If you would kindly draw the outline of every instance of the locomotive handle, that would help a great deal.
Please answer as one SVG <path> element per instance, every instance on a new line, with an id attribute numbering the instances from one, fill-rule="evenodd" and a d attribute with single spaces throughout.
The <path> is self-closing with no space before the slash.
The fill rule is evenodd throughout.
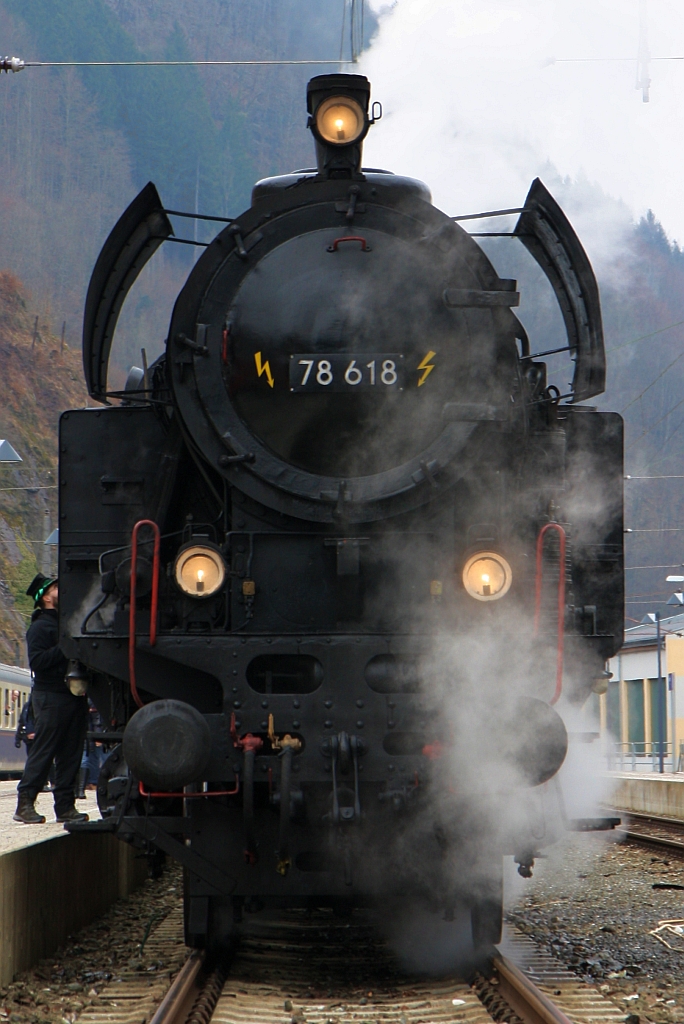
<path id="1" fill-rule="evenodd" d="M 278 847 L 278 861 L 276 871 L 283 876 L 287 875 L 291 862 L 289 851 L 289 836 L 291 805 L 291 776 L 292 770 L 293 748 L 287 745 L 280 754 L 281 762 L 280 795 Z"/>
<path id="2" fill-rule="evenodd" d="M 543 526 L 538 535 L 536 549 L 535 600 L 534 635 L 538 635 L 540 626 L 541 600 L 543 565 L 543 548 L 545 534 L 551 530 L 557 531 L 559 536 L 559 562 L 557 650 L 556 686 L 554 694 L 549 703 L 553 705 L 558 701 L 562 692 L 564 645 L 565 589 L 566 578 L 565 573 L 566 535 L 564 528 L 559 523 L 548 523 Z"/>
<path id="3" fill-rule="evenodd" d="M 339 244 L 343 242 L 361 242 L 361 250 L 365 252 L 371 251 L 371 247 L 367 243 L 366 239 L 361 236 L 343 236 L 335 239 L 332 244 L 327 247 L 327 252 L 337 252 Z"/>
<path id="4" fill-rule="evenodd" d="M 160 554 L 160 531 L 158 525 L 152 520 L 145 519 L 139 521 L 134 525 L 131 538 L 131 553 L 129 607 L 129 680 L 131 693 L 138 708 L 144 707 L 137 689 L 135 673 L 136 615 L 136 589 L 138 538 L 139 529 L 143 526 L 148 526 L 152 528 L 154 538 L 150 624 L 150 645 L 154 646 L 156 642 L 159 576 Z"/>

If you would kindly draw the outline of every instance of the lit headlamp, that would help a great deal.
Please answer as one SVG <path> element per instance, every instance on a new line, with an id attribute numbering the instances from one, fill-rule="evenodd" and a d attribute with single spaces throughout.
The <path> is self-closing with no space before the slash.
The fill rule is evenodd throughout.
<path id="1" fill-rule="evenodd" d="M 499 554 L 494 552 L 484 551 L 472 555 L 465 564 L 462 575 L 464 587 L 469 595 L 479 601 L 491 601 L 501 599 L 509 590 L 512 583 L 512 572 L 511 567 L 507 560 Z"/>
<path id="2" fill-rule="evenodd" d="M 174 574 L 177 585 L 186 595 L 197 598 L 204 598 L 211 597 L 219 591 L 225 582 L 226 574 L 226 567 L 219 550 L 207 544 L 191 544 L 180 550 L 177 556 L 174 567 Z"/>
<path id="3" fill-rule="evenodd" d="M 353 98 L 341 95 L 330 97 L 322 102 L 317 109 L 315 115 L 315 127 L 322 140 L 330 144 L 342 146 L 351 144 L 361 137 L 366 129 L 366 118 L 360 104 Z"/>

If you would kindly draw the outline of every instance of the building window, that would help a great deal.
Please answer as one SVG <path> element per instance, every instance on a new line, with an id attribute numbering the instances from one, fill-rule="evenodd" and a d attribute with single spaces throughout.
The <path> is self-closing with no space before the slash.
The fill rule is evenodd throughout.
<path id="1" fill-rule="evenodd" d="M 620 684 L 618 680 L 614 680 L 609 682 L 607 694 L 606 713 L 606 721 L 607 729 L 613 739 L 619 742 L 621 738 L 620 707 Z"/>
<path id="2" fill-rule="evenodd" d="M 654 745 L 667 739 L 667 715 L 666 692 L 666 682 L 664 678 L 660 680 L 652 678 L 648 680 L 650 691 L 650 739 Z M 662 724 L 660 717 L 662 713 Z"/>
<path id="3" fill-rule="evenodd" d="M 626 681 L 627 698 L 628 740 L 630 744 L 634 744 L 635 753 L 644 753 L 645 743 L 645 716 L 643 679 Z"/>

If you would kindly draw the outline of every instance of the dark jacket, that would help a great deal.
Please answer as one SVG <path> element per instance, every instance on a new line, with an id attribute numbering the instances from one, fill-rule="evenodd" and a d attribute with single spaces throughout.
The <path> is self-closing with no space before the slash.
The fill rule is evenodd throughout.
<path id="1" fill-rule="evenodd" d="M 66 693 L 70 692 L 65 682 L 68 660 L 58 645 L 58 612 L 53 609 L 37 609 L 33 614 L 31 624 L 27 633 L 27 641 L 29 664 L 34 677 L 34 691 Z"/>

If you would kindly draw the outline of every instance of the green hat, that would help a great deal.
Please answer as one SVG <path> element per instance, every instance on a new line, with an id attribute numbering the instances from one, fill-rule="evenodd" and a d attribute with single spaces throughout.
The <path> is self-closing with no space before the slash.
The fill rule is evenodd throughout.
<path id="1" fill-rule="evenodd" d="M 26 594 L 34 599 L 35 607 L 38 607 L 40 600 L 51 585 L 57 582 L 57 577 L 50 577 L 46 576 L 42 573 L 38 573 L 34 578 L 27 589 Z"/>

